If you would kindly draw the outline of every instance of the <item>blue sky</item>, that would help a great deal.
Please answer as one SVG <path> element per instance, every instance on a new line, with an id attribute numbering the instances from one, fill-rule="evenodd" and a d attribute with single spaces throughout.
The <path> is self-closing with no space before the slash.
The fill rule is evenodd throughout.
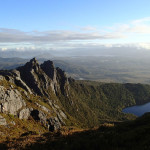
<path id="1" fill-rule="evenodd" d="M 150 0 L 0 0 L 0 48 L 4 50 L 11 48 L 23 49 L 28 48 L 36 49 L 36 48 L 59 49 L 74 48 L 78 48 L 91 46 L 96 47 L 103 45 L 109 46 L 113 44 L 118 45 L 122 44 L 133 45 L 137 45 L 137 44 L 146 48 L 150 47 L 149 41 L 150 37 Z"/>

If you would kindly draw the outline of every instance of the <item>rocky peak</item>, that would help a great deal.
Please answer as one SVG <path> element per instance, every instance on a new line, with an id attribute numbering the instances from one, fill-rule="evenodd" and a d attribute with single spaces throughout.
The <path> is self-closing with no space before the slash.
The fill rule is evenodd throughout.
<path id="1" fill-rule="evenodd" d="M 9 71 L 0 72 L 0 74 L 6 76 L 4 77 L 8 79 L 8 81 L 11 81 L 17 85 L 25 89 L 27 92 L 32 93 L 32 92 L 37 94 L 38 95 L 42 96 L 46 96 L 50 98 L 50 95 L 51 91 L 58 95 L 58 93 L 65 94 L 68 88 L 68 79 L 64 71 L 59 68 L 55 68 L 53 62 L 49 60 L 44 62 L 43 64 L 39 65 L 38 60 L 37 62 L 36 58 L 33 58 L 23 66 L 19 67 L 15 70 Z"/>
<path id="2" fill-rule="evenodd" d="M 48 60 L 49 61 L 46 61 L 42 64 L 40 65 L 41 69 L 47 74 L 48 78 L 49 76 L 53 81 L 56 77 L 56 70 L 52 61 Z"/>
<path id="3" fill-rule="evenodd" d="M 61 93 L 66 96 L 68 95 L 69 85 L 68 78 L 63 70 L 58 67 L 56 68 L 57 72 L 57 80 L 60 86 Z"/>
<path id="4" fill-rule="evenodd" d="M 34 58 L 32 59 L 23 66 L 18 68 L 17 70 L 22 71 L 23 70 L 28 71 L 31 70 L 29 71 L 33 70 L 37 72 L 38 71 L 40 67 L 38 61 L 37 62 L 36 58 Z"/>
<path id="5" fill-rule="evenodd" d="M 0 113 L 10 114 L 16 116 L 20 119 L 27 119 L 31 116 L 34 120 L 39 121 L 46 126 L 52 131 L 58 129 L 63 125 L 65 124 L 65 119 L 66 121 L 67 117 L 61 108 L 57 104 L 57 96 L 62 94 L 65 93 L 66 85 L 67 78 L 65 74 L 61 69 L 55 68 L 53 62 L 49 60 L 50 61 L 45 61 L 43 64 L 39 65 L 38 61 L 34 58 L 33 58 L 23 66 L 19 67 L 14 70 L 5 71 L 0 71 L 0 79 L 2 80 L 6 79 L 5 80 L 15 86 L 10 86 L 10 88 L 6 87 L 0 86 Z M 0 116 L 0 125 L 2 124 L 6 124 L 5 120 Z M 37 101 L 37 97 L 46 105 L 44 106 L 42 105 L 38 99 Z M 51 104 L 51 101 L 55 102 L 55 104 Z M 29 104 L 29 102 L 31 103 L 33 104 Z M 18 88 L 21 87 L 22 89 Z M 44 99 L 41 98 L 44 97 Z M 15 88 L 17 87 L 18 89 Z"/>
<path id="6" fill-rule="evenodd" d="M 38 64 L 38 62 L 36 58 L 34 56 L 34 58 L 30 60 L 30 63 L 34 64 Z"/>

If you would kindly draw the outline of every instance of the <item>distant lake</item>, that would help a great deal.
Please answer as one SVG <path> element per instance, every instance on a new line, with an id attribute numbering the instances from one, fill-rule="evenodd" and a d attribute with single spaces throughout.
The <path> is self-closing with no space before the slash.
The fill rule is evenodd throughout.
<path id="1" fill-rule="evenodd" d="M 137 116 L 140 116 L 147 112 L 150 112 L 150 102 L 147 103 L 142 105 L 138 105 L 129 107 L 123 109 L 122 112 L 127 113 L 131 113 Z"/>

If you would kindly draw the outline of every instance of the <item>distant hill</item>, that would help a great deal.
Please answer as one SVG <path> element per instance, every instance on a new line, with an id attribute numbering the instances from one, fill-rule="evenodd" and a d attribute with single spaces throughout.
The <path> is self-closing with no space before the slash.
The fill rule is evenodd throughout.
<path id="1" fill-rule="evenodd" d="M 0 57 L 0 69 L 13 69 L 17 67 L 26 64 L 24 63 L 28 61 L 28 59 L 24 59 L 16 57 L 12 58 L 4 58 Z"/>
<path id="2" fill-rule="evenodd" d="M 130 57 L 102 56 L 94 56 L 96 57 L 88 56 L 80 57 L 82 56 L 78 57 L 53 57 L 53 59 L 51 59 L 54 63 L 56 67 L 59 67 L 63 69 L 67 74 L 67 75 L 72 77 L 77 80 L 91 80 L 110 83 L 111 82 L 116 83 L 143 83 L 150 84 L 150 72 L 149 70 L 150 62 L 149 58 L 136 58 Z M 20 66 L 26 63 L 30 59 L 12 58 L 0 58 L 0 69 L 12 69 L 16 67 Z M 38 58 L 39 63 L 41 63 L 49 59 L 42 58 Z"/>

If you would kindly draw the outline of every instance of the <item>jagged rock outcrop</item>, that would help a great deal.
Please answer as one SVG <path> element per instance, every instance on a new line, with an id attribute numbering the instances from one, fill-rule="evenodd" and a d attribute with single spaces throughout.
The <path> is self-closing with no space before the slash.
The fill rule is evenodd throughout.
<path id="1" fill-rule="evenodd" d="M 58 67 L 56 68 L 57 72 L 57 79 L 60 86 L 61 93 L 66 96 L 68 96 L 69 86 L 68 78 L 67 77 L 64 71 L 62 70 Z"/>
<path id="2" fill-rule="evenodd" d="M 17 86 L 21 87 L 31 94 L 32 94 L 31 90 L 30 89 L 26 84 L 27 83 L 23 82 L 20 76 L 20 72 L 16 70 L 11 71 L 14 73 L 14 82 Z"/>
<path id="3" fill-rule="evenodd" d="M 0 73 L 1 78 L 0 76 L 0 78 L 1 80 L 5 78 L 6 80 L 24 89 L 28 92 L 30 93 L 28 94 L 32 94 L 31 90 L 30 89 L 26 84 L 21 78 L 20 76 L 20 72 L 14 69 L 15 70 L 9 70 L 11 71 L 5 70 L 6 71 L 1 70 Z"/>
<path id="4" fill-rule="evenodd" d="M 47 61 L 46 61 L 42 64 L 40 66 L 41 68 L 45 73 L 51 80 L 51 87 L 54 93 L 58 93 L 57 92 L 59 88 L 59 87 L 56 77 L 57 79 L 57 71 L 55 67 L 54 66 L 53 62 L 49 60 Z"/>
<path id="5" fill-rule="evenodd" d="M 50 86 L 50 82 L 48 77 L 46 75 L 42 70 L 40 67 L 40 66 L 35 58 L 34 58 L 29 61 L 31 62 L 28 62 L 23 66 L 16 69 L 20 72 L 20 75 L 21 79 L 25 82 L 32 91 L 37 94 L 43 96 L 41 95 L 45 95 L 48 96 L 45 90 L 46 88 Z"/>
<path id="6" fill-rule="evenodd" d="M 38 61 L 34 58 L 33 58 L 23 66 L 17 68 L 17 69 L 9 71 L 0 71 L 0 75 L 4 76 L 7 80 L 19 86 L 24 89 L 31 94 L 32 94 L 32 90 L 35 94 L 42 96 L 45 96 L 50 97 L 49 90 L 53 91 L 57 96 L 59 92 L 60 92 L 66 96 L 68 95 L 69 85 L 68 79 L 64 71 L 59 68 L 55 68 L 53 62 L 51 61 L 45 61 L 43 64 L 39 65 Z"/>
<path id="7" fill-rule="evenodd" d="M 41 68 L 46 74 L 53 82 L 57 83 L 57 82 L 56 78 L 57 74 L 56 70 L 52 61 L 48 60 L 49 61 L 46 61 L 42 64 L 40 66 Z"/>
<path id="8" fill-rule="evenodd" d="M 29 61 L 31 62 L 26 63 L 24 66 L 17 68 L 17 71 L 19 71 L 21 80 L 32 90 L 37 94 L 43 96 L 43 95 L 49 97 L 50 97 L 50 93 L 49 95 L 50 90 L 57 94 L 60 92 L 63 94 L 67 94 L 65 92 L 65 90 L 68 85 L 68 79 L 63 71 L 59 68 L 55 68 L 53 62 L 51 61 L 46 61 L 42 64 L 40 66 L 35 58 L 34 58 Z M 27 88 L 26 89 L 29 91 Z"/>
<path id="9" fill-rule="evenodd" d="M 41 122 L 43 125 L 47 126 L 50 131 L 57 130 L 55 129 L 60 129 L 61 125 L 65 125 L 65 119 L 66 121 L 67 117 L 63 110 L 61 110 L 61 107 L 57 104 L 56 100 L 50 101 L 51 96 L 58 97 L 56 96 L 63 94 L 65 97 L 68 93 L 69 85 L 68 79 L 65 73 L 59 68 L 55 68 L 53 62 L 51 61 L 45 61 L 43 64 L 39 65 L 39 64 L 35 58 L 33 58 L 23 66 L 19 67 L 14 70 L 9 70 L 11 71 L 6 70 L 0 71 L 0 80 L 6 80 L 12 83 L 10 87 L 6 89 L 4 86 L 0 86 L 0 111 L 1 113 L 10 114 L 18 116 L 19 119 L 27 119 L 31 116 L 34 120 Z M 32 103 L 33 108 L 28 106 L 25 101 L 31 102 L 33 101 L 29 98 L 33 96 L 31 95 L 43 97 L 45 102 L 49 105 L 50 109 L 38 103 L 37 101 Z M 16 87 L 20 87 L 25 90 L 20 93 Z M 26 100 L 23 99 L 24 96 Z"/>

